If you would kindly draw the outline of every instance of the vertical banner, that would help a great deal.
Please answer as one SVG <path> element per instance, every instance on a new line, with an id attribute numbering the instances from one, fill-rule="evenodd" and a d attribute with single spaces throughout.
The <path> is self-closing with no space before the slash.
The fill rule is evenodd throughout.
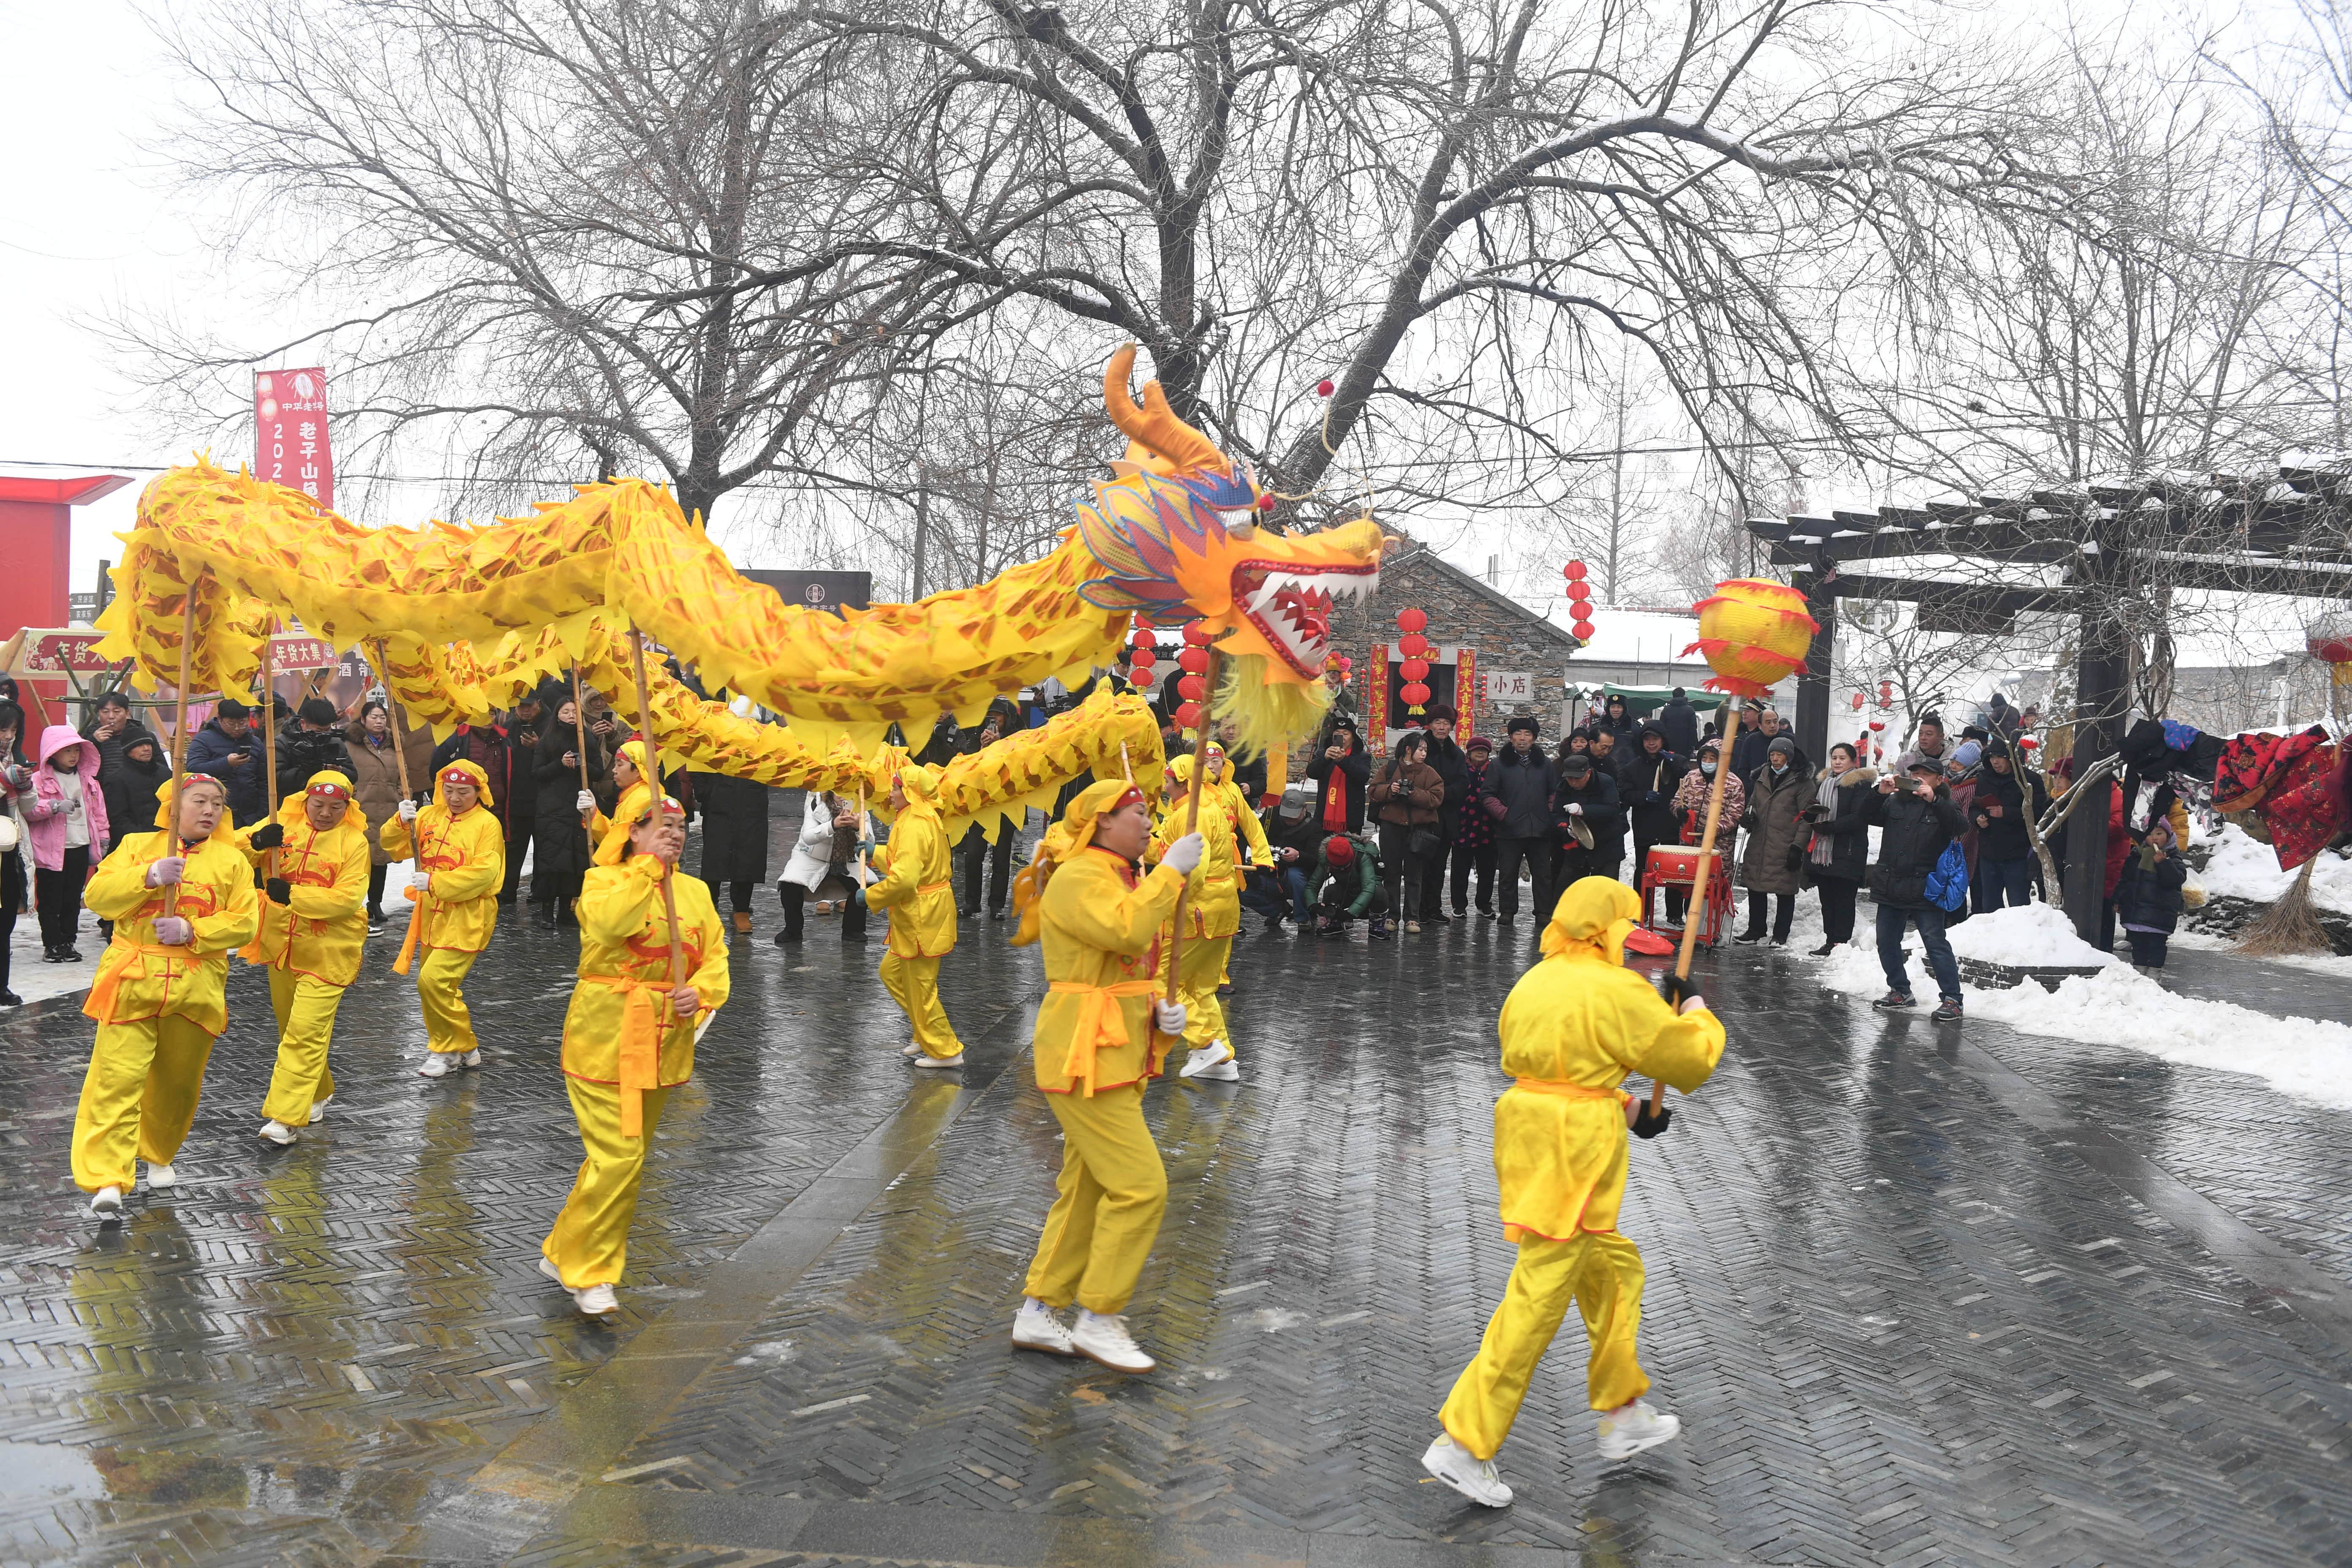
<path id="1" fill-rule="evenodd" d="M 1478 731 L 1479 713 L 1485 695 L 1480 685 L 1475 648 L 1464 644 L 1456 648 L 1454 670 L 1455 705 L 1459 713 L 1457 723 L 1457 743 L 1466 735 Z"/>
<path id="2" fill-rule="evenodd" d="M 315 367 L 257 373 L 255 387 L 257 444 L 254 471 L 258 479 L 301 491 L 327 510 L 333 506 L 333 467 L 329 439 L 326 377 L 323 369 Z"/>
<path id="3" fill-rule="evenodd" d="M 1388 719 L 1389 677 L 1389 645 L 1380 644 L 1370 648 L 1365 695 L 1367 705 L 1364 741 L 1367 746 L 1384 747 Z"/>

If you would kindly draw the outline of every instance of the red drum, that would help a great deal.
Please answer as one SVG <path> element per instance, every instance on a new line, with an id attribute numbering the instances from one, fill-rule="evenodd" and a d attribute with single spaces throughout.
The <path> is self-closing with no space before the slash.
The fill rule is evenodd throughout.
<path id="1" fill-rule="evenodd" d="M 1651 847 L 1645 855 L 1638 889 L 1643 903 L 1642 924 L 1655 929 L 1660 922 L 1652 900 L 1657 891 L 1668 888 L 1685 889 L 1685 903 L 1696 888 L 1699 850 L 1696 846 L 1658 845 Z M 1719 849 L 1711 862 L 1699 940 L 1704 946 L 1713 947 L 1719 940 L 1732 890 L 1728 866 Z"/>

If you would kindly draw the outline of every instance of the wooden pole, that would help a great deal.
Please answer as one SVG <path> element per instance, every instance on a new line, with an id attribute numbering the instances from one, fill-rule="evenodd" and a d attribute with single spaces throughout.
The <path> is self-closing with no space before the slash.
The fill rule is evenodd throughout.
<path id="1" fill-rule="evenodd" d="M 642 777 L 651 792 L 654 808 L 658 812 L 664 799 L 650 720 L 649 689 L 646 676 L 642 633 L 633 628 L 631 633 L 635 679 L 637 691 L 643 763 Z M 686 978 L 670 868 L 665 868 L 660 883 L 668 936 L 669 965 L 673 990 L 684 985 Z"/>
<path id="2" fill-rule="evenodd" d="M 268 811 L 266 822 L 276 822 L 279 805 L 275 739 L 274 639 L 277 617 L 272 616 L 269 632 L 265 637 L 261 664 L 261 687 Z M 275 878 L 278 853 L 271 848 L 265 855 L 265 877 Z"/>
<path id="3" fill-rule="evenodd" d="M 375 645 L 377 668 L 384 687 L 395 756 L 395 766 L 403 800 L 413 802 L 414 794 L 405 763 L 404 731 L 401 705 L 393 684 L 386 643 L 379 638 Z M 404 975 L 409 973 L 421 936 L 424 911 L 422 900 L 411 893 L 404 893 L 415 906 L 400 952 L 394 963 L 394 973 Z M 414 859 L 422 859 L 421 834 L 412 823 L 409 828 Z"/>
<path id="4" fill-rule="evenodd" d="M 1711 786 L 1696 873 L 1696 879 L 1675 970 L 1677 981 L 1686 981 L 1692 966 L 1697 933 L 1704 912 L 1706 893 L 1711 882 L 1711 871 L 1726 784 L 1731 769 L 1730 758 L 1739 722 L 1738 705 L 1727 700 L 1723 706 L 1726 716 L 1724 732 L 1720 738 L 1718 765 Z M 1662 1079 L 1654 1081 L 1649 1102 L 1653 1113 L 1662 1106 L 1666 1087 Z"/>
<path id="5" fill-rule="evenodd" d="M 585 747 L 584 705 L 583 699 L 578 667 L 575 662 L 571 673 L 571 680 L 575 713 L 575 755 L 578 760 L 582 792 L 591 791 L 590 776 Z"/>
<path id="6" fill-rule="evenodd" d="M 866 807 L 865 784 L 861 781 L 857 795 L 860 839 L 856 854 L 857 880 L 860 890 L 868 885 L 870 877 L 865 847 L 865 842 L 871 838 L 873 830 Z"/>
<path id="7" fill-rule="evenodd" d="M 201 572 L 188 584 L 184 601 L 172 758 L 172 788 L 168 816 L 171 852 L 174 858 L 184 855 L 184 845 L 181 836 L 181 807 L 187 735 L 188 703 L 196 589 L 204 575 Z M 176 914 L 178 883 L 165 887 L 163 910 L 165 918 Z"/>
<path id="8" fill-rule="evenodd" d="M 1203 674 L 1203 696 L 1199 704 L 1193 764 L 1189 784 L 1185 832 L 1189 835 L 1197 831 L 1201 798 L 1205 779 L 1205 753 L 1210 742 L 1210 706 L 1215 696 L 1220 660 L 1216 648 L 1208 648 L 1208 663 Z M 1173 913 L 1165 993 L 1166 1000 L 1173 1004 L 1178 998 L 1178 964 L 1182 941 L 1182 924 L 1189 889 L 1189 875 L 1180 891 Z"/>

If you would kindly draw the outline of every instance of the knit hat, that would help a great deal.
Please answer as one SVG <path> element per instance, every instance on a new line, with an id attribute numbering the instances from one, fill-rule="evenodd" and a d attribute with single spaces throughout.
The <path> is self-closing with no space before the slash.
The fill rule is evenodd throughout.
<path id="1" fill-rule="evenodd" d="M 1465 738 L 1462 742 L 1465 752 L 1479 752 L 1483 751 L 1491 753 L 1493 747 L 1491 741 L 1482 736 L 1473 735 Z"/>
<path id="2" fill-rule="evenodd" d="M 247 705 L 234 696 L 223 696 L 215 705 L 215 717 L 246 718 L 251 711 Z"/>
<path id="3" fill-rule="evenodd" d="M 1953 766 L 1964 770 L 1979 765 L 1982 753 L 1981 748 L 1975 741 L 1966 741 L 1954 750 L 1951 760 Z"/>
<path id="4" fill-rule="evenodd" d="M 1777 736 L 1770 741 L 1768 749 L 1768 754 L 1792 757 L 1796 749 L 1793 741 L 1787 736 Z"/>
<path id="5" fill-rule="evenodd" d="M 1336 867 L 1343 867 L 1352 864 L 1356 853 L 1353 842 L 1343 835 L 1334 835 L 1326 840 L 1324 847 L 1325 857 L 1329 864 Z"/>

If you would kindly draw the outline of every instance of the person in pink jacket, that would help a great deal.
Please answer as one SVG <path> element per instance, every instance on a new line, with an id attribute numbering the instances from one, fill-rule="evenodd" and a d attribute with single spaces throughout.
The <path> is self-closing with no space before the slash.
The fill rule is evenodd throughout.
<path id="1" fill-rule="evenodd" d="M 99 774 L 99 752 L 68 726 L 52 725 L 44 729 L 36 755 L 32 787 L 18 799 L 35 868 L 35 900 L 41 929 L 45 963 L 79 962 L 81 954 L 75 949 L 83 886 L 91 868 L 104 856 L 110 835 Z"/>

